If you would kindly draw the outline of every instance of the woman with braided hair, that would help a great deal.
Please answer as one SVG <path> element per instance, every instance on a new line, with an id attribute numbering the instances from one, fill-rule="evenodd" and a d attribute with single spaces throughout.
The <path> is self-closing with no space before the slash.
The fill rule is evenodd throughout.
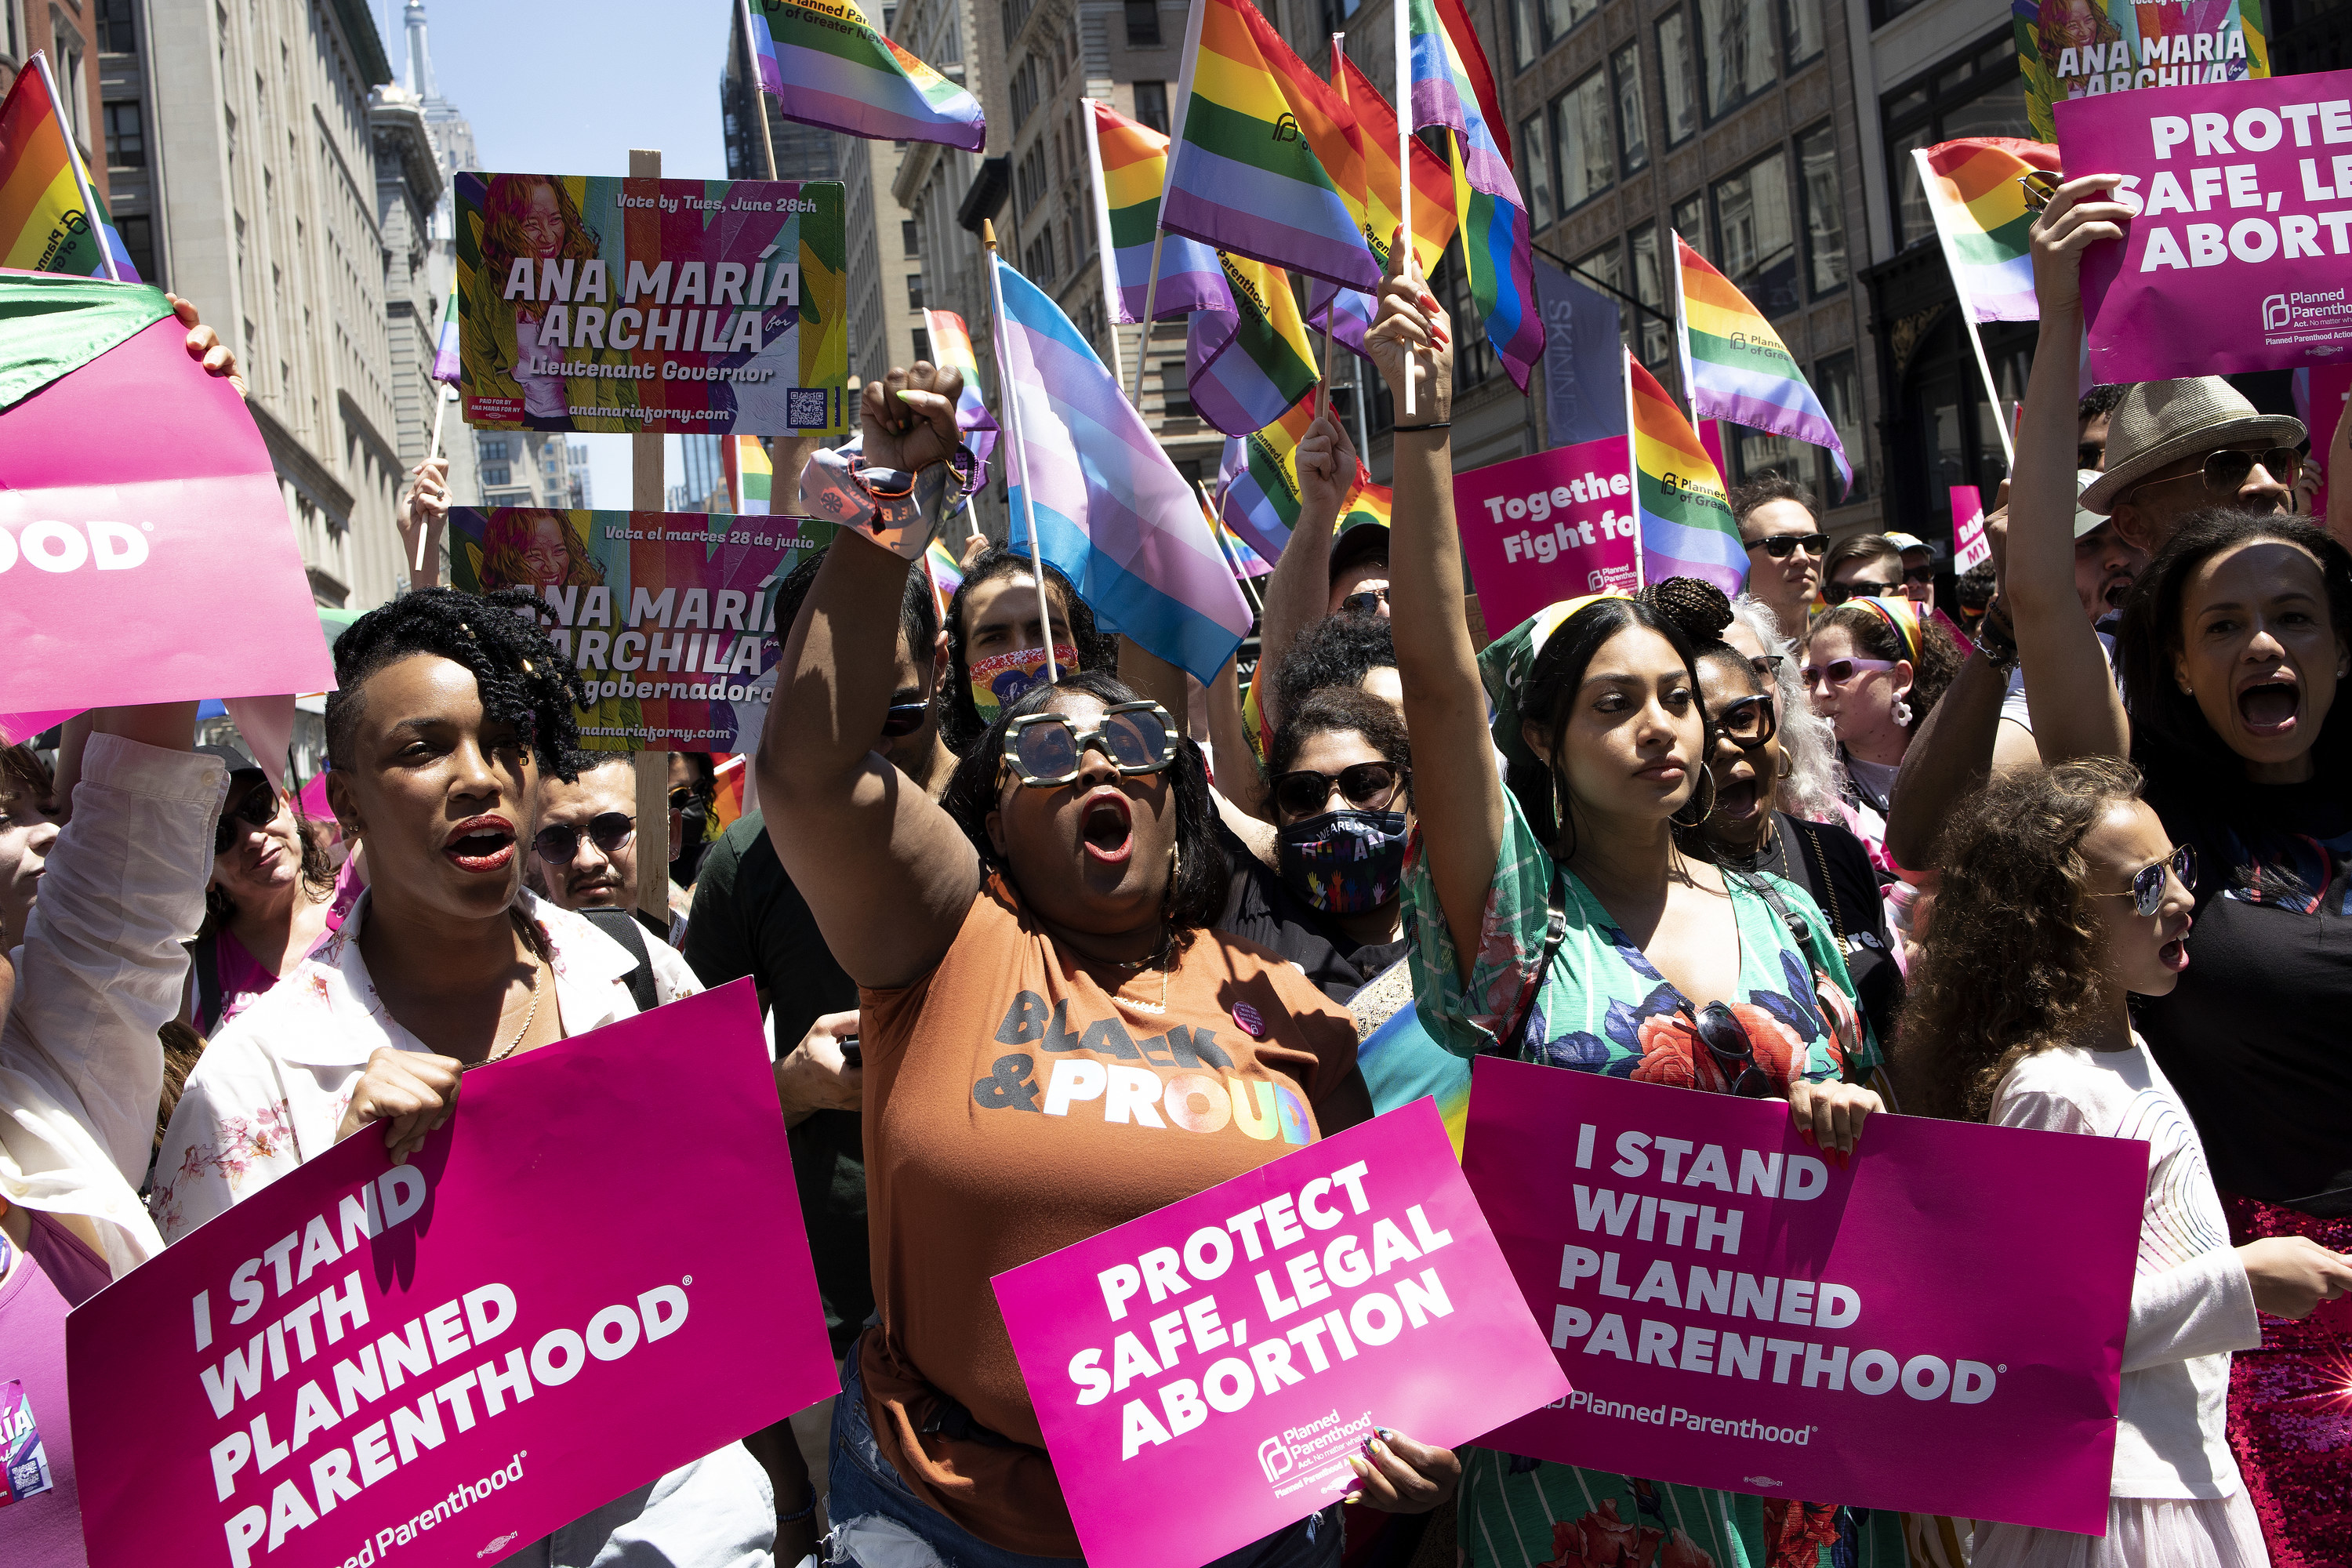
<path id="1" fill-rule="evenodd" d="M 395 1162 L 404 1161 L 456 1111 L 462 1072 L 632 1016 L 633 956 L 579 915 L 542 901 L 523 888 L 520 834 L 537 780 L 575 747 L 576 679 L 528 612 L 528 594 L 474 595 L 427 588 L 362 616 L 336 640 L 337 687 L 326 711 L 330 802 L 345 833 L 365 837 L 371 881 L 340 928 L 289 974 L 223 1028 L 189 1077 L 158 1155 L 152 1208 L 165 1239 L 172 1242 L 354 1133 L 383 1137 Z M 668 1562 L 721 1568 L 765 1568 L 776 1533 L 771 1491 L 758 1464 L 733 1444 L 561 1530 L 530 1557 L 556 1568 L 587 1563 L 619 1528 Z M 681 958 L 653 942 L 656 994 L 664 1003 L 698 989 Z"/>
<path id="2" fill-rule="evenodd" d="M 1422 422 L 1397 428 L 1391 619 L 1414 760 L 1418 828 L 1407 855 L 1404 920 L 1419 1017 L 1443 1045 L 1464 1058 L 1494 1051 L 1553 1067 L 1789 1103 L 1793 1124 L 1833 1162 L 1845 1163 L 1879 1097 L 1843 1079 L 1875 1050 L 1854 1023 L 1846 969 L 1817 905 L 1791 883 L 1716 866 L 1695 837 L 1717 793 L 1694 640 L 1717 641 L 1732 618 L 1727 600 L 1705 584 L 1678 584 L 1638 599 L 1603 595 L 1554 605 L 1475 655 L 1466 627 L 1449 448 L 1451 326 L 1402 246 L 1365 342 L 1401 408 L 1412 385 Z M 1457 1547 L 1474 1568 L 1530 1568 L 1556 1562 L 1643 1562 L 1672 1568 L 1898 1564 L 1904 1552 L 1897 1516 L 1730 1493 L 1472 1448 L 1464 1457 Z M 1631 1356 L 1623 1319 L 1579 1294 L 1554 1331 L 1581 1338 L 1585 1353 Z"/>

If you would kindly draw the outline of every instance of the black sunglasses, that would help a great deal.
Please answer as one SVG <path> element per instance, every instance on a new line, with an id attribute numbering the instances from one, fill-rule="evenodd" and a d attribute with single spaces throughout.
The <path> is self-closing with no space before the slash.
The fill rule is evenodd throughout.
<path id="1" fill-rule="evenodd" d="M 2142 482 L 2137 489 L 2200 476 L 2208 491 L 2219 497 L 2231 497 L 2246 482 L 2257 462 L 2280 484 L 2293 487 L 2299 475 L 2304 455 L 2296 448 L 2280 445 L 2259 454 L 2241 448 L 2222 448 L 2208 454 L 2196 473 Z"/>
<path id="2" fill-rule="evenodd" d="M 888 707 L 880 732 L 885 739 L 899 738 L 911 733 L 920 727 L 929 711 L 930 703 L 926 700 L 908 703 L 893 703 Z"/>
<path id="3" fill-rule="evenodd" d="M 537 833 L 532 842 L 540 857 L 553 865 L 568 865 L 576 858 L 580 839 L 583 832 L 606 857 L 611 856 L 628 844 L 635 835 L 635 818 L 626 814 L 615 811 L 600 814 L 583 826 L 563 825 L 549 826 Z"/>
<path id="4" fill-rule="evenodd" d="M 1900 582 L 1881 583 L 1864 580 L 1849 583 L 1825 582 L 1821 590 L 1825 600 L 1832 605 L 1843 604 L 1851 598 L 1860 596 L 1888 596 L 1899 593 L 1902 585 Z"/>
<path id="5" fill-rule="evenodd" d="M 1141 776 L 1163 771 L 1172 763 L 1181 733 L 1166 710 L 1155 701 L 1140 700 L 1105 706 L 1099 726 L 1082 732 L 1068 716 L 1054 711 L 1027 714 L 1013 720 L 1004 735 L 1003 759 L 1025 787 L 1050 787 L 1069 784 L 1082 773 L 1087 750 L 1100 751 L 1120 776 Z"/>
<path id="6" fill-rule="evenodd" d="M 1937 574 L 1937 567 L 1931 563 L 1924 565 L 1906 567 L 1904 576 L 1906 583 L 1915 584 L 1926 584 L 1933 581 Z"/>
<path id="7" fill-rule="evenodd" d="M 1340 601 L 1341 612 L 1369 615 L 1377 614 L 1380 607 L 1389 602 L 1390 596 L 1387 589 L 1370 589 L 1349 595 Z"/>
<path id="8" fill-rule="evenodd" d="M 2128 892 L 2104 893 L 2090 895 L 2095 897 L 2132 897 L 2137 913 L 2143 917 L 2153 916 L 2161 905 L 2168 868 L 2179 879 L 2185 890 L 2193 893 L 2197 886 L 2199 868 L 2195 846 L 2185 843 L 2175 849 L 2169 857 L 2141 868 L 2135 875 Z"/>
<path id="9" fill-rule="evenodd" d="M 707 786 L 693 784 L 674 787 L 668 793 L 668 806 L 671 810 L 683 812 L 690 809 L 697 804 L 708 805 L 716 793 Z"/>
<path id="10" fill-rule="evenodd" d="M 1749 551 L 1763 550 L 1773 560 L 1785 560 L 1801 548 L 1807 555 L 1817 557 L 1825 554 L 1830 543 L 1829 536 L 1820 533 L 1804 535 L 1785 534 L 1773 536 L 1747 543 L 1745 548 Z"/>
<path id="11" fill-rule="evenodd" d="M 1352 807 L 1362 809 L 1388 806 L 1393 800 L 1404 774 L 1401 770 L 1387 762 L 1369 762 L 1349 765 L 1334 775 L 1313 770 L 1297 770 L 1282 774 L 1272 782 L 1276 808 L 1284 815 L 1297 819 L 1322 815 L 1335 786 Z"/>
<path id="12" fill-rule="evenodd" d="M 1714 718 L 1718 733 L 1742 750 L 1751 751 L 1760 748 L 1771 740 L 1777 731 L 1777 712 L 1771 697 L 1762 694 L 1756 694 L 1731 701 Z"/>
<path id="13" fill-rule="evenodd" d="M 215 855 L 225 854 L 242 834 L 237 825 L 241 823 L 254 829 L 265 828 L 275 819 L 281 807 L 275 787 L 264 782 L 252 788 L 241 803 L 224 811 L 215 827 Z"/>
<path id="14" fill-rule="evenodd" d="M 1731 1094 L 1747 1098 L 1770 1098 L 1774 1092 L 1770 1078 L 1756 1061 L 1752 1040 L 1735 1015 L 1721 1002 L 1709 1002 L 1696 1016 L 1695 1026 L 1698 1038 L 1729 1082 Z"/>

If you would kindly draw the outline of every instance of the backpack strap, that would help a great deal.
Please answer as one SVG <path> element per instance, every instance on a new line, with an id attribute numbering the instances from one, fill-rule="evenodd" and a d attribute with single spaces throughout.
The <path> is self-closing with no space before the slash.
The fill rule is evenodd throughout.
<path id="1" fill-rule="evenodd" d="M 604 933 L 620 943 L 637 962 L 627 984 L 639 1013 L 650 1012 L 659 1004 L 646 931 L 629 910 L 615 908 L 592 908 L 577 910 Z"/>
<path id="2" fill-rule="evenodd" d="M 1549 968 L 1564 939 L 1566 925 L 1565 871 L 1556 865 L 1549 895 L 1547 936 L 1537 964 L 1530 970 L 1515 1007 L 1511 1027 L 1490 1053 L 1514 1059 L 1525 1060 L 1525 1037 Z"/>

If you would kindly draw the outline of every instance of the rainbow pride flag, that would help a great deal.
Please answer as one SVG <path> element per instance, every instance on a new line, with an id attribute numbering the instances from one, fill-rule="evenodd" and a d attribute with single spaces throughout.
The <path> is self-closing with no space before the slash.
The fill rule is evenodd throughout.
<path id="1" fill-rule="evenodd" d="M 732 511 L 740 515 L 763 515 L 771 513 L 773 476 L 771 459 L 757 436 L 732 435 L 721 437 L 722 466 Z"/>
<path id="2" fill-rule="evenodd" d="M 1234 565 L 1237 577 L 1253 578 L 1270 574 L 1273 564 L 1231 529 L 1208 507 L 1207 499 L 1202 497 L 1202 511 L 1219 543 L 1226 552 Z"/>
<path id="3" fill-rule="evenodd" d="M 1718 418 L 1823 447 L 1830 452 L 1845 488 L 1851 488 L 1852 469 L 1833 425 L 1781 338 L 1743 294 L 1675 234 L 1677 330 L 1685 381 L 1696 416 Z"/>
<path id="4" fill-rule="evenodd" d="M 1050 297 L 998 258 L 993 266 L 1001 312 L 1002 395 L 1017 401 L 1023 440 L 1008 508 L 1015 529 L 1033 526 L 1042 554 L 1068 578 L 1106 631 L 1124 635 L 1207 684 L 1213 681 L 1253 624 L 1251 610 L 1199 510 L 1194 493 L 1108 371 Z"/>
<path id="5" fill-rule="evenodd" d="M 450 290 L 437 331 L 436 357 L 428 375 L 435 381 L 454 386 L 459 382 L 461 374 L 459 327 L 460 300 L 457 281 L 453 275 Z"/>
<path id="6" fill-rule="evenodd" d="M 1964 138 L 1914 151 L 1923 187 L 1951 277 L 1963 308 L 1975 321 L 2039 320 L 2031 263 L 2029 230 L 2032 216 L 2018 178 L 2036 172 L 2061 173 L 2059 151 L 2051 144 L 2005 137 Z"/>
<path id="7" fill-rule="evenodd" d="M 1475 146 L 1458 132 L 1452 139 L 1453 169 L 1464 261 L 1486 334 L 1518 390 L 1526 392 L 1531 370 L 1541 358 L 1547 335 L 1533 283 L 1530 221 L 1513 183 L 1507 193 L 1481 188 L 1469 174 L 1475 161 L 1465 157 L 1465 147 Z"/>
<path id="8" fill-rule="evenodd" d="M 983 401 L 976 356 L 966 323 L 957 312 L 926 309 L 924 314 L 934 364 L 957 368 L 963 377 L 957 410 L 957 423 L 975 458 L 984 466 L 997 445 L 1000 427 Z"/>
<path id="9" fill-rule="evenodd" d="M 1395 110 L 1354 61 L 1335 49 L 1334 85 L 1357 120 L 1357 140 L 1365 170 L 1365 239 L 1384 273 L 1389 262 L 1390 241 L 1400 224 L 1398 203 L 1402 186 L 1396 153 L 1399 138 Z M 1414 251 L 1425 277 L 1433 273 L 1457 228 L 1454 184 L 1449 167 L 1417 138 L 1411 142 L 1412 175 L 1412 211 Z M 1337 336 L 1341 343 L 1361 355 L 1363 333 L 1376 315 L 1374 296 L 1317 279 L 1309 281 L 1307 323 Z"/>
<path id="10" fill-rule="evenodd" d="M 1321 379 L 1289 279 L 1281 268 L 1230 254 L 1221 256 L 1231 300 L 1230 310 L 1204 310 L 1191 316 L 1188 329 L 1187 377 L 1192 401 L 1201 416 L 1229 436 L 1248 436 L 1275 422 L 1317 385 Z"/>
<path id="11" fill-rule="evenodd" d="M 1512 161 L 1507 125 L 1495 81 L 1474 25 L 1460 0 L 1409 0 L 1409 15 L 1412 122 L 1415 128 L 1441 125 L 1466 133 L 1474 121 L 1483 125 L 1507 180 Z"/>
<path id="12" fill-rule="evenodd" d="M 1223 489 L 1222 516 L 1229 527 L 1269 560 L 1279 556 L 1295 526 L 1302 503 L 1297 468 L 1297 447 L 1315 416 L 1314 398 L 1310 394 L 1258 431 L 1228 440 L 1220 473 L 1226 477 Z"/>
<path id="13" fill-rule="evenodd" d="M 1130 324 L 1141 321 L 1148 294 L 1154 317 L 1164 318 L 1202 309 L 1228 310 L 1232 303 L 1214 249 L 1178 234 L 1160 238 L 1158 289 L 1148 289 L 1167 167 L 1169 141 L 1166 135 L 1120 115 L 1108 104 L 1089 99 L 1082 102 L 1094 180 L 1098 245 L 1107 307 L 1113 321 Z"/>
<path id="14" fill-rule="evenodd" d="M 1163 226 L 1220 248 L 1369 292 L 1378 288 L 1380 273 L 1362 235 L 1363 165 L 1346 132 L 1353 116 L 1336 92 L 1308 69 L 1249 0 L 1195 0 L 1188 25 L 1180 127 L 1160 216 Z"/>
<path id="15" fill-rule="evenodd" d="M 982 110 L 974 97 L 873 27 L 856 0 L 748 0 L 751 37 L 763 89 L 775 96 L 784 118 L 868 139 L 937 142 L 974 152 L 983 151 L 986 138 Z"/>
<path id="16" fill-rule="evenodd" d="M 1747 574 L 1748 557 L 1727 501 L 1720 475 L 1687 419 L 1651 374 L 1627 353 L 1629 426 L 1633 434 L 1636 519 L 1640 531 L 1643 582 L 1654 584 L 1675 575 L 1703 578 L 1728 594 L 1738 594 Z"/>
<path id="17" fill-rule="evenodd" d="M 1373 483 L 1360 459 L 1355 489 L 1342 507 L 1335 526 L 1335 534 L 1342 534 L 1358 526 L 1371 525 L 1386 529 L 1391 526 L 1393 494 L 1391 488 Z"/>
<path id="18" fill-rule="evenodd" d="M 117 281 L 140 281 L 103 202 L 91 184 L 91 205 L 96 206 L 95 226 L 81 196 L 88 174 L 80 161 L 50 93 L 46 60 L 38 52 L 21 68 L 0 108 L 0 267 L 86 277 L 107 277 L 107 258 L 111 255 Z"/>
<path id="19" fill-rule="evenodd" d="M 934 539 L 927 545 L 923 561 L 931 585 L 940 625 L 947 624 L 949 604 L 962 584 L 962 576 L 957 562 L 941 541 Z"/>

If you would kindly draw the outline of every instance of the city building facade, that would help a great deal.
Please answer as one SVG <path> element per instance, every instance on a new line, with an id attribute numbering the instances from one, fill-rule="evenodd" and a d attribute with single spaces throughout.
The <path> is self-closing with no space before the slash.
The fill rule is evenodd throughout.
<path id="1" fill-rule="evenodd" d="M 845 188 L 850 370 L 860 383 L 887 374 L 888 368 L 930 358 L 929 333 L 923 323 L 924 295 L 919 226 L 898 207 L 893 191 L 907 144 L 842 136 L 839 160 Z"/>
<path id="2" fill-rule="evenodd" d="M 135 48 L 129 40 L 135 28 L 135 0 L 0 0 L 0 95 L 5 95 L 37 51 L 47 58 L 68 126 L 89 169 L 98 196 L 113 205 L 106 174 L 113 160 L 100 154 L 114 124 L 105 107 L 117 95 L 103 89 L 104 54 Z"/>
<path id="3" fill-rule="evenodd" d="M 418 102 L 443 183 L 439 199 L 430 212 L 425 278 L 436 348 L 442 315 L 447 308 L 456 274 L 456 174 L 481 168 L 470 123 L 440 92 L 432 64 L 425 0 L 407 0 L 404 15 L 404 85 Z M 453 396 L 446 414 L 435 413 L 442 421 L 441 455 L 447 463 L 448 493 L 463 505 L 481 498 L 478 436 L 463 422 L 462 412 Z"/>

